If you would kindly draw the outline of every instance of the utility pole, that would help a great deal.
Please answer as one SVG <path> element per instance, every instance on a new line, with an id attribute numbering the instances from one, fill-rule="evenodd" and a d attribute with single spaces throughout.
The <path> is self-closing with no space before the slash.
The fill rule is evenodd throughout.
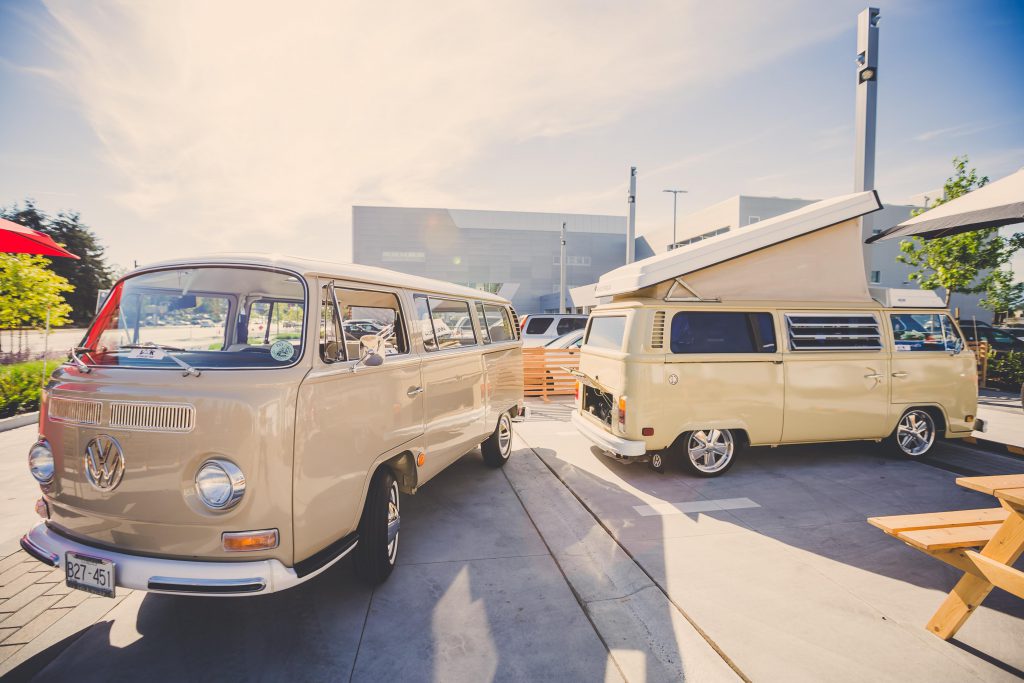
<path id="1" fill-rule="evenodd" d="M 559 311 L 562 315 L 566 313 L 566 302 L 567 296 L 566 285 L 566 265 L 567 244 L 566 233 L 566 222 L 563 221 L 561 226 L 560 243 L 560 264 Z"/>
<path id="2" fill-rule="evenodd" d="M 880 10 L 869 6 L 858 15 L 857 56 L 857 83 L 856 90 L 854 191 L 861 192 L 875 189 L 875 169 L 877 94 Z M 870 214 L 862 217 L 862 240 L 870 237 L 873 232 L 874 216 Z M 870 269 L 871 248 L 862 244 L 866 271 Z"/>
<path id="3" fill-rule="evenodd" d="M 628 220 L 627 229 L 626 264 L 632 263 L 635 259 L 635 214 L 636 192 L 636 178 L 637 170 L 635 166 L 630 168 L 630 177 L 628 201 Z"/>
<path id="4" fill-rule="evenodd" d="M 668 193 L 672 193 L 673 197 L 673 220 L 672 241 L 669 250 L 675 249 L 677 242 L 676 228 L 677 208 L 677 198 L 679 193 L 687 193 L 687 190 L 673 189 L 666 189 L 662 192 Z"/>

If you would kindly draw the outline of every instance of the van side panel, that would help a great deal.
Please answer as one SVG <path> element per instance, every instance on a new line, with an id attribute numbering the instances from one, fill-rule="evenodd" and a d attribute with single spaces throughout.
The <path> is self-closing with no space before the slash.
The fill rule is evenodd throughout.
<path id="1" fill-rule="evenodd" d="M 483 353 L 483 360 L 485 369 L 483 390 L 485 395 L 486 411 L 484 427 L 489 435 L 496 426 L 500 415 L 517 406 L 522 401 L 524 380 L 521 346 L 517 343 L 513 346 L 504 343 L 501 349 Z"/>

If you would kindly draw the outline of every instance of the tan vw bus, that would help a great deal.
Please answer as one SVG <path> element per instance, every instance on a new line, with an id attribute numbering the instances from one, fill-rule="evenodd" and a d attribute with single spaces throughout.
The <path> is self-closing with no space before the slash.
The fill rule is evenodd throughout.
<path id="1" fill-rule="evenodd" d="M 38 441 L 30 450 L 29 465 L 44 494 L 36 506 L 43 519 L 22 538 L 22 547 L 40 561 L 65 570 L 68 586 L 111 596 L 116 586 L 179 594 L 232 595 L 276 592 L 308 580 L 353 551 L 355 571 L 368 582 L 384 581 L 392 571 L 398 548 L 401 494 L 412 493 L 468 451 L 481 446 L 485 463 L 500 468 L 511 454 L 512 419 L 521 407 L 523 374 L 517 321 L 508 301 L 480 291 L 375 268 L 298 259 L 242 255 L 165 263 L 132 272 L 116 284 L 72 359 L 54 373 L 43 395 Z"/>
<path id="2" fill-rule="evenodd" d="M 888 439 L 897 451 L 913 458 L 927 453 L 938 436 L 965 437 L 984 426 L 977 418 L 977 379 L 974 357 L 940 299 L 931 292 L 869 289 L 864 280 L 860 216 L 880 206 L 872 192 L 824 201 L 793 213 L 626 266 L 603 277 L 596 292 L 612 300 L 592 311 L 581 353 L 575 426 L 604 453 L 622 461 L 645 460 L 660 472 L 669 458 L 677 458 L 697 476 L 717 476 L 728 470 L 741 446 Z"/>

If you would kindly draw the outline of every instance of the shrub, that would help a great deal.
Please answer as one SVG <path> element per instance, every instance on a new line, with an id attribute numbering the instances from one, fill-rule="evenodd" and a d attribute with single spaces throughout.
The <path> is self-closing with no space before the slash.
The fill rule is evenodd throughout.
<path id="1" fill-rule="evenodd" d="M 0 418 L 10 417 L 22 413 L 38 410 L 39 405 L 43 367 L 43 361 L 34 361 L 0 366 Z M 48 361 L 48 370 L 57 367 L 60 361 Z"/>
<path id="2" fill-rule="evenodd" d="M 1024 352 L 1011 352 L 991 350 L 989 353 L 987 375 L 988 383 L 1005 387 L 1014 390 L 1019 390 L 1024 382 Z"/>

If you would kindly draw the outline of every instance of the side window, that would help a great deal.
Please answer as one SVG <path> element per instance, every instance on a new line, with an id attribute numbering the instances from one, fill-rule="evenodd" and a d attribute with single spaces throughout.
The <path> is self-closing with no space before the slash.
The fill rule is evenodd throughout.
<path id="1" fill-rule="evenodd" d="M 902 313 L 904 314 L 891 314 L 895 349 L 899 352 L 932 351 L 955 350 L 961 338 L 948 316 L 939 314 Z"/>
<path id="2" fill-rule="evenodd" d="M 424 295 L 415 295 L 414 300 L 415 306 L 416 322 L 422 335 L 424 347 L 428 351 L 434 351 L 438 350 L 438 343 L 435 334 L 430 311 L 428 306 L 427 299 Z"/>
<path id="3" fill-rule="evenodd" d="M 525 333 L 526 334 L 540 335 L 545 333 L 554 319 L 550 317 L 530 317 L 527 322 Z"/>
<path id="4" fill-rule="evenodd" d="M 487 332 L 492 342 L 498 342 L 511 341 L 515 339 L 514 330 L 505 307 L 497 305 L 486 304 L 484 306 Z"/>
<path id="5" fill-rule="evenodd" d="M 586 325 L 587 320 L 584 318 L 563 318 L 558 321 L 556 328 L 556 332 L 558 336 L 584 328 Z"/>
<path id="6" fill-rule="evenodd" d="M 491 339 L 488 327 L 484 306 L 480 301 L 475 304 L 475 310 L 478 324 L 481 330 L 483 339 L 482 338 L 483 343 L 487 344 L 491 343 Z"/>
<path id="7" fill-rule="evenodd" d="M 342 315 L 342 325 L 348 358 L 354 359 L 360 357 L 359 340 L 366 335 L 380 335 L 385 339 L 383 348 L 386 356 L 405 354 L 409 351 L 404 323 L 398 298 L 394 293 L 379 291 L 343 288 L 335 288 Z"/>
<path id="8" fill-rule="evenodd" d="M 461 300 L 445 299 L 430 297 L 428 301 L 438 348 L 445 349 L 476 345 L 477 341 L 471 321 L 471 313 L 469 303 Z"/>
<path id="9" fill-rule="evenodd" d="M 246 344 L 253 346 L 268 346 L 279 340 L 300 340 L 303 317 L 303 304 L 299 302 L 280 300 L 269 300 L 261 299 L 251 303 L 247 315 Z"/>
<path id="10" fill-rule="evenodd" d="M 325 286 L 321 288 L 321 321 L 319 339 L 320 357 L 326 363 L 346 361 L 346 352 L 345 345 L 340 343 L 341 337 L 340 327 L 335 316 L 333 301 L 331 297 L 329 287 Z"/>
<path id="11" fill-rule="evenodd" d="M 796 313 L 785 316 L 788 329 L 790 349 L 794 351 L 825 351 L 866 350 L 877 351 L 882 349 L 881 337 L 878 321 L 873 314 L 811 314 Z"/>
<path id="12" fill-rule="evenodd" d="M 591 318 L 589 330 L 586 334 L 585 345 L 616 350 L 621 350 L 625 336 L 626 316 L 601 316 Z"/>
<path id="13" fill-rule="evenodd" d="M 774 353 L 777 349 L 773 320 L 771 313 L 714 312 L 679 312 L 674 315 L 671 324 L 671 353 Z"/>

